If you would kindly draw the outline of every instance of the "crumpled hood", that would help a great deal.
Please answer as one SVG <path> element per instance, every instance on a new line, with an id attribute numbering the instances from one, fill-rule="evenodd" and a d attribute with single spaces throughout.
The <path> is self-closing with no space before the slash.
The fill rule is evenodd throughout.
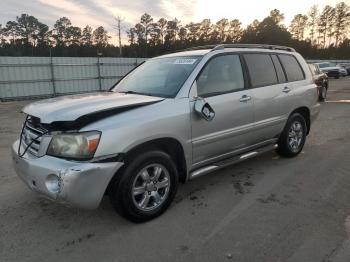
<path id="1" fill-rule="evenodd" d="M 127 94 L 112 92 L 101 92 L 97 93 L 93 93 L 74 95 L 64 96 L 55 98 L 47 99 L 32 103 L 24 107 L 22 111 L 27 114 L 40 118 L 40 123 L 49 124 L 58 121 L 74 121 L 83 116 L 104 112 L 108 112 L 119 108 L 123 108 L 127 110 L 128 107 L 133 108 L 140 106 L 149 104 L 163 100 L 163 98 L 132 94 Z"/>

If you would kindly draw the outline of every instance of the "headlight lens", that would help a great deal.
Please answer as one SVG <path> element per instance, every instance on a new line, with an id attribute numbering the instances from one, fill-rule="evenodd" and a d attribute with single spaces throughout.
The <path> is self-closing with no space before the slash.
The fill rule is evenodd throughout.
<path id="1" fill-rule="evenodd" d="M 90 132 L 72 133 L 66 133 L 55 135 L 53 137 L 48 148 L 47 153 L 49 155 L 64 158 L 83 160 L 92 159 L 99 143 L 101 133 L 97 131 L 88 131 Z"/>

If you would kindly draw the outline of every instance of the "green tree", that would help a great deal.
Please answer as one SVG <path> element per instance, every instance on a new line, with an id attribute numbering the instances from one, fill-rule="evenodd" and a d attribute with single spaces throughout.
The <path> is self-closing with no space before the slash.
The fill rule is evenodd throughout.
<path id="1" fill-rule="evenodd" d="M 145 34 L 145 29 L 143 25 L 139 23 L 137 24 L 136 24 L 134 29 L 136 37 L 137 37 L 137 43 L 140 45 L 145 45 L 146 41 Z"/>
<path id="2" fill-rule="evenodd" d="M 85 26 L 82 32 L 81 41 L 82 45 L 89 46 L 91 46 L 93 43 L 93 33 L 92 35 L 93 29 L 88 25 L 86 26 Z"/>
<path id="3" fill-rule="evenodd" d="M 130 28 L 127 32 L 128 40 L 129 38 L 128 42 L 129 40 L 130 45 L 132 45 L 136 44 L 136 29 L 134 28 Z"/>
<path id="4" fill-rule="evenodd" d="M 252 23 L 248 25 L 244 31 L 243 31 L 241 39 L 241 42 L 246 43 L 255 43 L 257 36 L 258 32 L 258 28 L 260 23 L 259 21 L 255 19 Z"/>
<path id="5" fill-rule="evenodd" d="M 307 26 L 308 17 L 305 15 L 301 14 L 296 14 L 291 22 L 290 29 L 290 31 L 297 40 L 303 40 L 304 38 L 304 33 Z"/>
<path id="6" fill-rule="evenodd" d="M 167 28 L 166 33 L 165 40 L 168 44 L 170 42 L 174 43 L 176 41 L 181 25 L 181 21 L 179 21 L 176 17 L 175 19 L 167 21 Z"/>
<path id="7" fill-rule="evenodd" d="M 220 42 L 225 42 L 227 37 L 230 24 L 228 20 L 229 19 L 223 18 L 216 23 L 215 30 L 217 32 Z"/>
<path id="8" fill-rule="evenodd" d="M 38 19 L 33 16 L 31 16 L 27 14 L 21 14 L 21 16 L 17 16 L 16 19 L 16 25 L 15 27 L 17 32 L 16 33 L 20 39 L 26 45 L 30 45 L 35 46 L 39 37 L 44 37 L 48 30 L 48 26 L 38 21 Z"/>
<path id="9" fill-rule="evenodd" d="M 102 47 L 106 47 L 108 45 L 108 41 L 110 37 L 108 34 L 108 33 L 104 28 L 103 26 L 99 26 L 93 31 L 93 35 L 94 43 L 97 47 L 101 48 Z"/>
<path id="10" fill-rule="evenodd" d="M 267 17 L 260 23 L 256 20 L 244 30 L 240 42 L 251 43 L 273 44 L 288 45 L 291 41 L 291 35 L 284 26 L 279 24 L 280 20 L 276 18 L 275 14 L 273 12 L 272 16 Z"/>
<path id="11" fill-rule="evenodd" d="M 157 23 L 157 26 L 159 31 L 159 35 L 162 45 L 164 42 L 165 37 L 167 30 L 167 20 L 163 18 L 160 18 Z"/>
<path id="12" fill-rule="evenodd" d="M 81 41 L 82 33 L 81 27 L 71 26 L 67 28 L 67 43 L 70 45 L 79 45 Z"/>
<path id="13" fill-rule="evenodd" d="M 322 38 L 322 42 L 324 49 L 326 45 L 326 39 L 328 35 L 329 40 L 329 42 L 332 35 L 332 32 L 334 23 L 335 9 L 332 7 L 328 5 L 326 6 L 325 6 L 321 14 L 320 15 L 318 23 L 318 31 L 320 35 Z"/>
<path id="14" fill-rule="evenodd" d="M 0 46 L 2 47 L 5 43 L 6 42 L 5 35 L 5 28 L 2 27 L 2 24 L 0 24 Z"/>
<path id="15" fill-rule="evenodd" d="M 188 41 L 192 43 L 196 42 L 199 38 L 200 28 L 200 23 L 194 23 L 192 22 L 186 25 L 187 33 L 187 37 Z"/>
<path id="16" fill-rule="evenodd" d="M 310 38 L 312 43 L 314 43 L 316 27 L 317 27 L 318 15 L 318 7 L 317 5 L 313 5 L 308 13 L 308 20 L 307 27 L 309 28 L 310 32 L 309 31 Z"/>
<path id="17" fill-rule="evenodd" d="M 345 38 L 347 33 L 348 33 L 350 25 L 350 10 L 349 6 L 345 3 L 341 2 L 336 5 L 335 9 L 334 24 L 334 28 L 335 46 L 338 46 L 339 42 L 342 38 Z"/>
<path id="18" fill-rule="evenodd" d="M 187 37 L 187 29 L 185 27 L 181 27 L 179 30 L 179 35 L 178 33 L 179 39 L 181 42 L 182 43 L 184 43 L 186 41 Z"/>
<path id="19" fill-rule="evenodd" d="M 16 39 L 18 36 L 18 32 L 17 27 L 18 25 L 16 21 L 8 21 L 4 30 L 4 34 L 5 36 L 10 38 L 10 42 L 13 44 L 15 43 Z"/>
<path id="20" fill-rule="evenodd" d="M 52 36 L 55 41 L 55 44 L 58 46 L 64 46 L 68 43 L 69 39 L 69 29 L 67 28 L 71 27 L 71 22 L 67 17 L 63 17 L 61 18 L 60 18 L 55 22 Z"/>
<path id="21" fill-rule="evenodd" d="M 153 18 L 148 14 L 146 13 L 141 16 L 140 25 L 142 25 L 144 29 L 143 31 L 144 35 L 145 42 L 147 45 L 148 41 L 148 37 L 150 34 L 152 26 L 153 20 Z"/>
<path id="22" fill-rule="evenodd" d="M 233 19 L 235 20 L 230 21 L 229 27 L 228 34 L 229 41 L 235 43 L 239 42 L 242 36 L 243 31 L 241 27 L 241 22 L 237 19 Z"/>
<path id="23" fill-rule="evenodd" d="M 39 23 L 39 26 L 37 34 L 33 36 L 34 41 L 36 42 L 36 46 L 49 46 L 52 44 L 50 39 L 51 35 L 51 31 L 50 33 L 49 28 L 46 24 Z"/>
<path id="24" fill-rule="evenodd" d="M 212 25 L 210 19 L 204 19 L 200 24 L 200 26 L 199 31 L 200 29 L 199 36 L 200 34 L 199 40 L 203 43 L 205 43 L 209 41 L 211 32 L 212 30 Z"/>
<path id="25" fill-rule="evenodd" d="M 275 24 L 280 25 L 280 23 L 284 21 L 284 14 L 279 11 L 281 10 L 275 9 L 274 9 L 270 11 L 270 16 L 273 21 Z"/>

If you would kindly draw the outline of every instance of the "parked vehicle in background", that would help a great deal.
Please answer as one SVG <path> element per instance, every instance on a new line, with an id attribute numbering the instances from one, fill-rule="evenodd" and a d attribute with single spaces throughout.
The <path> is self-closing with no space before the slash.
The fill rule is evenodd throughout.
<path id="1" fill-rule="evenodd" d="M 32 103 L 23 109 L 27 116 L 19 139 L 12 146 L 13 161 L 17 174 L 31 189 L 54 201 L 78 207 L 96 208 L 105 194 L 109 195 L 113 205 L 119 213 L 132 221 L 139 222 L 150 220 L 163 213 L 173 200 L 179 183 L 195 178 L 231 164 L 247 159 L 267 151 L 276 149 L 278 154 L 285 157 L 295 157 L 301 152 L 312 124 L 319 113 L 318 93 L 312 75 L 305 60 L 293 48 L 268 45 L 247 45 L 239 44 L 200 47 L 194 50 L 170 54 L 150 59 L 129 73 L 108 92 L 60 97 Z"/>
<path id="2" fill-rule="evenodd" d="M 309 65 L 308 63 L 311 72 L 313 76 L 314 81 L 317 86 L 318 91 L 319 101 L 324 101 L 326 98 L 329 85 L 329 82 L 327 74 L 321 71 L 318 64 L 310 63 Z"/>
<path id="3" fill-rule="evenodd" d="M 343 64 L 338 64 L 343 67 L 347 70 L 347 75 L 350 75 L 350 64 L 348 63 L 341 63 Z"/>
<path id="4" fill-rule="evenodd" d="M 347 69 L 343 66 L 339 64 L 336 66 L 339 67 L 341 75 L 342 76 L 344 77 L 348 75 L 348 73 Z"/>
<path id="5" fill-rule="evenodd" d="M 328 76 L 329 77 L 334 77 L 338 79 L 342 75 L 340 69 L 340 68 L 335 65 L 328 62 L 323 62 L 319 63 L 315 63 L 318 65 L 322 72 L 326 73 Z"/>

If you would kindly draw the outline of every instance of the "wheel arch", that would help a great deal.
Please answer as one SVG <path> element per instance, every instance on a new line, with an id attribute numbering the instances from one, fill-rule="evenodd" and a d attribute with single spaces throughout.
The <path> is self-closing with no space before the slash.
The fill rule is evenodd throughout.
<path id="1" fill-rule="evenodd" d="M 152 150 L 160 150 L 170 155 L 174 162 L 177 168 L 179 175 L 179 180 L 181 183 L 185 183 L 187 179 L 187 167 L 186 158 L 184 153 L 184 149 L 181 143 L 177 139 L 169 137 L 165 137 L 161 138 L 158 138 L 143 142 L 131 148 L 125 153 L 123 153 L 123 160 L 126 166 L 136 155 Z M 107 194 L 109 192 L 111 187 L 117 179 L 119 173 L 123 171 L 124 168 L 122 166 L 114 175 L 110 181 L 107 187 L 106 192 Z"/>

